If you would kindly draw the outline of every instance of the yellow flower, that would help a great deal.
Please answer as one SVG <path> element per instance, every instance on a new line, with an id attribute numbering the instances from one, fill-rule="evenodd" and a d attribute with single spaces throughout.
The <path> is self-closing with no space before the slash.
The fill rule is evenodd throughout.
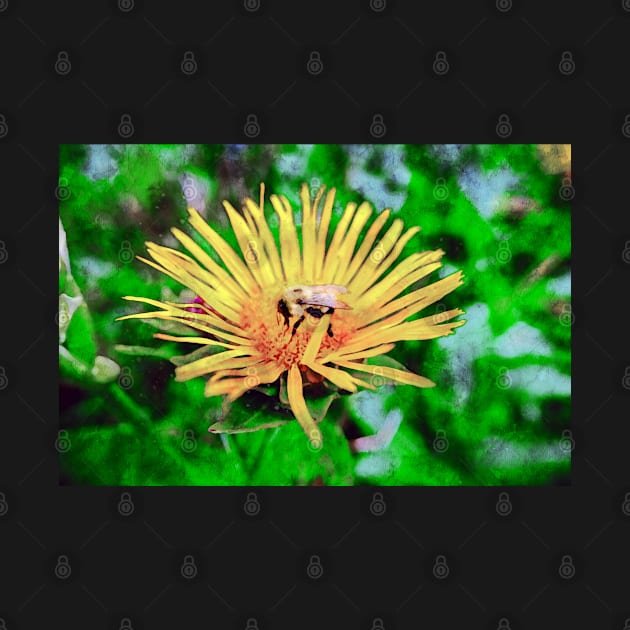
<path id="1" fill-rule="evenodd" d="M 443 250 L 417 252 L 394 265 L 407 242 L 421 229 L 414 226 L 403 233 L 403 223 L 398 217 L 376 243 L 391 212 L 384 209 L 368 227 L 358 248 L 357 242 L 373 211 L 369 203 L 348 203 L 331 239 L 327 239 L 336 190 L 321 188 L 312 201 L 306 184 L 301 185 L 301 245 L 290 204 L 285 196 L 271 195 L 270 201 L 279 218 L 279 250 L 264 215 L 264 184 L 260 184 L 260 203 L 245 198 L 242 215 L 227 200 L 223 203 L 240 248 L 242 257 L 191 207 L 189 222 L 216 252 L 225 266 L 220 265 L 189 236 L 175 227 L 171 232 L 193 257 L 168 247 L 147 243 L 148 251 L 153 260 L 139 259 L 191 289 L 198 297 L 195 302 L 182 304 L 128 296 L 124 299 L 150 304 L 161 310 L 124 316 L 117 319 L 156 318 L 186 325 L 205 335 L 180 337 L 159 333 L 155 338 L 213 346 L 216 352 L 175 368 L 177 382 L 208 374 L 205 396 L 225 395 L 231 402 L 259 384 L 275 382 L 286 371 L 289 406 L 314 446 L 321 445 L 321 433 L 308 410 L 303 393 L 303 377 L 312 382 L 325 379 L 344 390 L 355 392 L 358 386 L 375 389 L 373 383 L 357 376 L 357 372 L 419 387 L 433 387 L 433 381 L 405 370 L 365 364 L 365 359 L 388 353 L 397 341 L 430 339 L 450 334 L 466 320 L 448 321 L 464 312 L 459 308 L 407 322 L 415 313 L 436 302 L 463 283 L 460 271 L 401 296 L 406 289 L 440 267 Z M 316 309 L 296 326 L 298 314 L 283 312 L 279 305 L 288 287 L 311 287 L 321 285 L 335 285 L 342 294 L 344 306 Z"/>

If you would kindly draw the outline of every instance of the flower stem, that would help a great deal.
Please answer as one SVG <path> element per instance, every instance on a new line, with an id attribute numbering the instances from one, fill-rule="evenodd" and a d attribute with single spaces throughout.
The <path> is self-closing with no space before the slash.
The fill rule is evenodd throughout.
<path id="1" fill-rule="evenodd" d="M 141 406 L 136 403 L 125 391 L 121 389 L 117 382 L 109 385 L 109 391 L 113 399 L 125 416 L 127 416 L 134 426 L 145 431 L 153 431 L 154 427 L 149 413 Z"/>

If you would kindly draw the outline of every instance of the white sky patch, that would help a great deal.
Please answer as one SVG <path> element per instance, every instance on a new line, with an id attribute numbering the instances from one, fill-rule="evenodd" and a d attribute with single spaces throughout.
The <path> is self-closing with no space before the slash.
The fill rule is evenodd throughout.
<path id="1" fill-rule="evenodd" d="M 466 309 L 465 318 L 468 322 L 453 335 L 438 338 L 437 342 L 449 355 L 449 364 L 454 376 L 454 391 L 458 405 L 464 405 L 470 394 L 473 384 L 472 362 L 490 351 L 507 358 L 535 354 L 545 356 L 551 355 L 552 349 L 539 330 L 520 321 L 495 340 L 489 325 L 489 309 L 485 303 L 476 303 Z M 512 387 L 519 387 L 536 396 L 551 395 L 569 395 L 571 387 L 570 378 L 547 366 L 526 366 L 508 371 Z"/>
<path id="2" fill-rule="evenodd" d="M 370 452 L 381 451 L 388 448 L 396 435 L 401 423 L 403 419 L 403 415 L 400 409 L 394 409 L 387 414 L 378 432 L 373 435 L 363 436 L 355 439 L 352 444 L 353 448 L 356 452 Z"/>
<path id="3" fill-rule="evenodd" d="M 476 262 L 475 267 L 476 269 L 481 272 L 485 271 L 488 267 L 488 263 L 487 259 L 480 259 Z"/>
<path id="4" fill-rule="evenodd" d="M 285 153 L 277 158 L 275 165 L 279 173 L 289 178 L 293 178 L 302 177 L 307 170 L 307 164 L 314 145 L 297 145 L 295 153 Z M 320 182 L 320 184 L 327 184 L 327 182 Z"/>
<path id="5" fill-rule="evenodd" d="M 405 161 L 405 156 L 403 148 L 397 145 L 388 145 L 383 147 L 384 155 L 384 167 L 390 178 L 396 185 L 406 189 L 411 178 L 411 172 L 407 167 Z"/>
<path id="6" fill-rule="evenodd" d="M 310 189 L 311 197 L 314 197 L 320 186 L 325 185 L 327 190 L 331 187 L 329 182 L 320 177 L 306 178 L 304 174 L 308 171 L 308 162 L 314 145 L 296 145 L 296 151 L 279 156 L 275 161 L 275 165 L 281 177 L 279 184 L 273 191 L 266 191 L 267 201 L 269 194 L 284 195 L 288 198 L 294 209 L 300 208 L 299 190 L 303 182 L 306 182 Z M 301 225 L 301 212 L 295 212 L 294 221 L 296 225 Z M 273 216 L 277 216 L 274 211 Z"/>
<path id="7" fill-rule="evenodd" d="M 508 374 L 512 382 L 512 387 L 519 387 L 529 392 L 530 394 L 539 396 L 560 395 L 571 395 L 571 380 L 569 376 L 563 374 L 548 366 L 527 366 L 509 370 Z"/>
<path id="8" fill-rule="evenodd" d="M 467 166 L 461 172 L 458 177 L 458 182 L 462 191 L 485 219 L 490 218 L 498 208 L 507 191 L 514 188 L 519 181 L 519 177 L 509 169 L 504 167 L 488 172 L 484 172 L 477 167 Z"/>
<path id="9" fill-rule="evenodd" d="M 119 173 L 118 162 L 124 160 L 127 153 L 140 154 L 144 151 L 150 150 L 140 145 L 116 145 L 94 144 L 88 146 L 88 153 L 85 170 L 86 175 L 94 181 L 107 178 L 111 181 Z M 158 153 L 159 160 L 166 174 L 180 171 L 183 167 L 189 163 L 198 150 L 198 146 L 193 144 L 161 148 Z"/>
<path id="10" fill-rule="evenodd" d="M 389 452 L 387 453 L 373 453 L 362 457 L 356 465 L 355 470 L 356 474 L 361 477 L 366 478 L 389 476 L 400 466 L 400 458 L 393 453 Z"/>
<path id="11" fill-rule="evenodd" d="M 123 145 L 92 144 L 87 146 L 87 156 L 85 170 L 86 175 L 91 179 L 95 181 L 102 179 L 107 178 L 111 181 L 118 173 L 118 161 L 110 153 L 112 149 L 121 150 Z"/>
<path id="12" fill-rule="evenodd" d="M 81 271 L 82 277 L 97 279 L 106 278 L 112 275 L 116 270 L 116 265 L 108 261 L 103 261 L 94 257 L 82 257 L 77 261 L 77 265 Z"/>
<path id="13" fill-rule="evenodd" d="M 571 296 L 571 274 L 567 273 L 560 277 L 549 280 L 548 285 L 548 290 L 553 293 L 563 296 Z"/>
<path id="14" fill-rule="evenodd" d="M 349 187 L 361 193 L 375 208 L 377 212 L 390 207 L 395 214 L 406 201 L 407 195 L 407 187 L 411 177 L 411 173 L 405 164 L 403 147 L 393 145 L 389 145 L 381 147 L 382 155 L 382 168 L 387 175 L 377 175 L 366 171 L 366 163 L 376 149 L 369 150 L 363 145 L 348 145 L 346 149 L 348 153 L 349 163 L 346 176 Z M 400 190 L 390 190 L 386 180 L 394 184 L 394 188 Z"/>
<path id="15" fill-rule="evenodd" d="M 441 161 L 448 164 L 452 164 L 458 161 L 461 155 L 463 149 L 470 145 L 460 144 L 439 144 L 430 146 L 431 152 Z"/>
<path id="16" fill-rule="evenodd" d="M 356 469 L 357 474 L 365 478 L 393 473 L 399 467 L 400 459 L 397 451 L 389 448 L 393 439 L 397 436 L 398 430 L 403 419 L 403 415 L 400 409 L 394 409 L 387 413 L 384 409 L 384 401 L 394 393 L 395 386 L 385 385 L 378 392 L 360 391 L 349 398 L 349 403 L 361 421 L 369 426 L 373 434 L 355 439 L 352 447 L 362 454 L 357 464 Z"/>
<path id="17" fill-rule="evenodd" d="M 467 321 L 464 327 L 456 331 L 454 335 L 443 337 L 437 339 L 438 344 L 449 353 L 449 364 L 455 377 L 454 390 L 458 405 L 464 405 L 470 394 L 472 387 L 472 363 L 478 357 L 486 353 L 493 340 L 488 321 L 489 317 L 489 309 L 485 303 L 476 303 L 466 309 L 464 317 Z"/>
<path id="18" fill-rule="evenodd" d="M 381 386 L 379 393 L 365 390 L 361 390 L 348 399 L 355 413 L 376 433 L 383 425 L 386 415 L 383 406 L 385 399 L 394 392 L 394 386 L 390 385 Z"/>
<path id="19" fill-rule="evenodd" d="M 494 346 L 495 353 L 500 356 L 511 358 L 528 354 L 550 356 L 552 352 L 550 345 L 546 342 L 540 330 L 529 325 L 524 322 L 517 322 L 503 334 L 495 339 Z"/>
<path id="20" fill-rule="evenodd" d="M 500 467 L 520 467 L 533 464 L 557 462 L 563 459 L 568 459 L 570 455 L 561 449 L 559 440 L 533 445 L 527 445 L 511 443 L 498 437 L 493 437 L 484 441 L 484 452 L 482 456 L 484 463 Z"/>
<path id="21" fill-rule="evenodd" d="M 190 163 L 198 149 L 198 146 L 193 144 L 173 147 L 166 147 L 159 150 L 159 159 L 165 171 L 174 171 L 179 172 L 184 167 Z"/>
<path id="22" fill-rule="evenodd" d="M 86 282 L 86 296 L 90 292 L 97 289 L 101 280 L 113 277 L 117 270 L 117 266 L 113 262 L 100 260 L 94 257 L 84 257 L 78 259 L 75 265 Z"/>
<path id="23" fill-rule="evenodd" d="M 530 402 L 523 405 L 521 409 L 522 414 L 525 419 L 532 421 L 536 421 L 540 419 L 541 415 L 541 411 L 539 406 L 535 404 Z"/>
<path id="24" fill-rule="evenodd" d="M 236 160 L 240 159 L 242 152 L 249 146 L 246 144 L 226 144 L 225 147 L 225 152 L 224 157 L 227 159 Z"/>
<path id="25" fill-rule="evenodd" d="M 191 207 L 196 209 L 204 216 L 205 216 L 210 194 L 210 178 L 191 173 L 185 173 L 179 177 L 179 181 L 182 188 L 182 194 L 186 201 L 187 207 Z"/>
<path id="26" fill-rule="evenodd" d="M 439 269 L 438 274 L 440 278 L 443 278 L 450 275 L 458 270 L 458 268 L 453 266 L 454 265 L 446 264 Z"/>
<path id="27" fill-rule="evenodd" d="M 503 241 L 507 242 L 507 247 L 509 250 L 509 239 L 511 238 L 511 234 L 505 232 L 499 228 L 495 226 L 491 226 L 491 230 L 494 237 L 497 242 L 497 249 L 499 246 L 499 241 Z M 506 247 L 505 245 L 502 247 Z"/>
<path id="28" fill-rule="evenodd" d="M 305 171 L 307 160 L 305 156 L 300 155 L 297 153 L 291 153 L 279 156 L 276 161 L 276 167 L 282 175 L 290 177 L 297 177 Z"/>

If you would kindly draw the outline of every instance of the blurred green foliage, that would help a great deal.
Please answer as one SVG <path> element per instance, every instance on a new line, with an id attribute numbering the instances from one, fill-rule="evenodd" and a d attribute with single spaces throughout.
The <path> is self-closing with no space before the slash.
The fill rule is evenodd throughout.
<path id="1" fill-rule="evenodd" d="M 83 300 L 68 322 L 66 339 L 60 342 L 61 402 L 60 427 L 68 432 L 71 448 L 61 456 L 64 483 L 119 485 L 523 485 L 567 482 L 570 469 L 570 228 L 570 205 L 559 193 L 564 174 L 545 172 L 535 145 L 432 146 L 248 145 L 61 145 L 60 177 L 68 191 L 59 205 L 67 239 L 71 270 L 60 270 L 60 321 L 63 295 Z M 278 403 L 278 386 L 265 393 L 251 392 L 235 403 L 223 425 L 221 399 L 203 397 L 204 379 L 175 384 L 170 358 L 192 350 L 154 339 L 155 324 L 138 320 L 115 322 L 116 317 L 134 312 L 134 305 L 121 299 L 125 295 L 178 300 L 184 288 L 134 258 L 145 253 L 146 240 L 177 247 L 169 231 L 174 225 L 188 232 L 186 207 L 193 204 L 228 241 L 237 246 L 220 202 L 226 198 L 239 208 L 244 195 L 257 199 L 261 180 L 269 193 L 286 194 L 297 210 L 301 182 L 338 188 L 333 228 L 347 202 L 369 200 L 378 212 L 387 207 L 408 226 L 421 225 L 423 230 L 408 243 L 402 255 L 435 247 L 445 250 L 444 265 L 429 281 L 462 268 L 466 283 L 419 317 L 458 307 L 466 310 L 467 323 L 446 339 L 398 343 L 390 357 L 438 384 L 432 389 L 384 385 L 375 393 L 366 391 L 308 403 L 320 409 L 324 449 L 311 449 L 298 423 Z M 208 432 L 209 426 L 238 426 L 274 425 L 264 430 L 231 434 Z"/>

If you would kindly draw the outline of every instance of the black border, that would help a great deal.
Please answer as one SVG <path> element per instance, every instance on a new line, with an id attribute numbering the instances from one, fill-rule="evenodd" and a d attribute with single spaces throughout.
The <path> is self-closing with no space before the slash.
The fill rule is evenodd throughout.
<path id="1" fill-rule="evenodd" d="M 263 0 L 253 13 L 237 2 L 210 5 L 211 21 L 196 14 L 194 7 L 135 1 L 130 12 L 120 10 L 117 0 L 91 7 L 0 0 L 0 111 L 7 126 L 0 129 L 0 167 L 4 194 L 0 233 L 9 257 L 0 267 L 2 289 L 0 365 L 4 366 L 9 385 L 0 391 L 0 487 L 9 508 L 0 518 L 0 615 L 8 629 L 43 626 L 119 628 L 124 616 L 136 627 L 242 627 L 253 617 L 261 628 L 373 628 L 377 616 L 387 630 L 417 626 L 497 628 L 502 617 L 514 628 L 556 628 L 558 624 L 622 629 L 630 613 L 624 572 L 630 556 L 624 498 L 630 490 L 627 413 L 630 390 L 621 385 L 630 357 L 622 303 L 630 267 L 622 257 L 630 232 L 624 210 L 629 138 L 622 127 L 630 109 L 626 66 L 630 5 L 623 1 L 534 7 L 518 1 L 474 3 L 417 5 L 411 2 L 387 0 L 381 12 L 368 2 L 304 4 Z M 256 141 L 373 143 L 369 122 L 380 113 L 388 130 L 379 140 L 390 143 L 497 142 L 496 121 L 507 112 L 513 127 L 508 142 L 557 142 L 573 144 L 573 374 L 573 485 L 565 488 L 510 488 L 514 515 L 502 520 L 492 508 L 500 489 L 383 489 L 389 509 L 381 520 L 364 509 L 371 497 L 367 489 L 257 489 L 265 517 L 250 521 L 240 508 L 247 489 L 160 488 L 131 490 L 139 508 L 130 521 L 117 518 L 113 508 L 120 492 L 102 488 L 59 488 L 54 440 L 57 408 L 55 293 L 57 150 L 60 142 L 121 142 L 116 129 L 123 113 L 132 115 L 135 142 L 175 141 L 244 142 L 243 127 L 247 114 L 256 113 L 261 129 Z M 176 570 L 186 553 L 199 556 L 199 579 L 183 582 Z M 198 75 L 184 76 L 176 70 L 179 51 L 198 52 Z M 304 567 L 313 554 L 322 557 L 325 579 L 309 582 Z M 59 554 L 68 555 L 73 571 L 69 580 L 55 578 L 54 567 Z M 319 50 L 325 67 L 316 77 L 307 73 L 304 62 L 313 50 Z M 558 73 L 559 54 L 571 50 L 577 67 L 570 76 Z M 451 569 L 447 580 L 438 580 L 431 570 L 437 555 L 445 555 Z M 60 50 L 68 51 L 73 70 L 61 77 L 53 65 Z M 432 60 L 440 49 L 448 54 L 449 73 L 432 74 Z M 575 573 L 565 580 L 557 571 L 566 554 L 574 560 Z"/>

